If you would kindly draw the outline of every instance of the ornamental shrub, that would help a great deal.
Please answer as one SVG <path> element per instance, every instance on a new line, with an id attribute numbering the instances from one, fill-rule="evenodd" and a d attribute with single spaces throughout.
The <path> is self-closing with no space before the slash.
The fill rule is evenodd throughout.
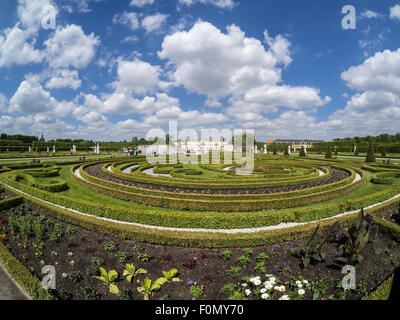
<path id="1" fill-rule="evenodd" d="M 370 142 L 367 155 L 366 160 L 367 163 L 375 163 L 376 161 L 374 149 L 372 142 L 371 144 Z"/>
<path id="2" fill-rule="evenodd" d="M 302 157 L 306 157 L 306 153 L 303 145 L 302 148 L 301 148 L 299 156 Z"/>
<path id="3" fill-rule="evenodd" d="M 328 148 L 327 152 L 325 156 L 326 159 L 332 159 L 333 157 L 330 146 L 328 146 Z"/>

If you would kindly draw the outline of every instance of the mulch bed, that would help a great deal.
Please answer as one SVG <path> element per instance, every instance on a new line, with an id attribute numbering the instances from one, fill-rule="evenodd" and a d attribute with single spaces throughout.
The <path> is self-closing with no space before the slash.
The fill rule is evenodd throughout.
<path id="1" fill-rule="evenodd" d="M 347 178 L 351 175 L 347 171 L 335 168 L 328 168 L 330 171 L 330 176 L 322 180 L 304 184 L 292 185 L 277 187 L 254 189 L 225 189 L 221 190 L 205 189 L 198 189 L 175 187 L 135 182 L 125 179 L 119 178 L 105 173 L 102 171 L 103 163 L 86 167 L 85 172 L 95 177 L 116 183 L 140 188 L 163 191 L 167 192 L 182 193 L 209 194 L 263 194 L 268 194 L 286 192 L 301 190 L 320 186 L 333 183 Z"/>
<path id="2" fill-rule="evenodd" d="M 48 219 L 52 225 L 47 227 L 47 234 L 53 232 L 55 224 L 60 224 L 64 234 L 58 243 L 54 244 L 48 239 L 43 241 L 44 247 L 40 258 L 36 257 L 32 243 L 39 243 L 32 235 L 27 242 L 27 248 L 23 249 L 23 239 L 14 241 L 8 228 L 7 237 L 3 240 L 13 254 L 40 279 L 42 278 L 40 260 L 44 261 L 46 265 L 56 266 L 57 278 L 57 294 L 64 299 L 87 299 L 81 288 L 90 288 L 99 292 L 101 300 L 114 300 L 120 297 L 108 292 L 108 286 L 85 273 L 88 267 L 95 268 L 91 257 L 99 257 L 105 260 L 103 266 L 107 271 L 114 269 L 119 272 L 119 279 L 116 283 L 119 288 L 129 290 L 130 297 L 135 300 L 142 300 L 144 296 L 137 291 L 138 284 L 134 281 L 131 285 L 122 275 L 125 265 L 114 255 L 120 251 L 126 251 L 130 256 L 128 262 L 145 269 L 148 273 L 137 278 L 141 280 L 146 276 L 153 280 L 162 276 L 162 271 L 178 268 L 182 282 L 169 282 L 163 286 L 160 292 L 155 293 L 152 299 L 158 299 L 167 295 L 170 300 L 193 299 L 189 292 L 188 280 L 204 285 L 204 294 L 200 299 L 222 300 L 229 297 L 220 293 L 220 288 L 229 283 L 237 284 L 243 276 L 265 275 L 254 271 L 258 254 L 265 253 L 269 256 L 265 263 L 265 273 L 273 274 L 284 281 L 290 281 L 292 276 L 301 275 L 310 282 L 326 278 L 329 282 L 327 291 L 319 297 L 325 299 L 340 292 L 336 285 L 344 276 L 341 272 L 342 266 L 337 264 L 333 259 L 339 255 L 338 246 L 342 239 L 343 232 L 339 230 L 322 249 L 327 255 L 326 262 L 310 266 L 305 270 L 300 267 L 300 259 L 290 250 L 297 247 L 301 241 L 293 241 L 253 248 L 249 263 L 240 273 L 237 278 L 230 277 L 227 273 L 231 266 L 238 266 L 237 258 L 242 255 L 243 249 L 231 248 L 232 256 L 227 262 L 220 257 L 220 253 L 226 249 L 214 249 L 186 248 L 156 245 L 112 238 L 74 226 L 76 233 L 71 235 L 65 232 L 67 227 L 71 225 L 43 216 L 45 223 Z M 371 291 L 390 276 L 399 265 L 400 247 L 398 243 L 394 242 L 387 236 L 376 231 L 371 242 L 362 253 L 364 260 L 357 270 L 357 284 L 363 284 L 367 292 Z M 39 219 L 41 212 L 36 208 L 25 204 L 20 207 L 24 214 Z M 62 277 L 63 273 L 69 274 L 74 271 L 82 274 L 82 279 L 76 283 L 67 278 Z M 367 293 L 362 290 L 348 292 L 346 299 L 360 299 Z M 104 246 L 108 241 L 113 241 L 117 249 L 113 252 L 104 250 Z M 138 252 L 149 254 L 152 258 L 147 263 L 138 259 Z M 193 269 L 182 266 L 193 258 L 195 262 Z M 1 213 L 8 218 L 12 213 L 11 209 Z M 304 298 L 311 299 L 310 292 Z M 68 256 L 68 252 L 73 252 L 73 257 Z M 72 259 L 75 266 L 69 265 Z M 307 238 L 302 241 L 306 245 Z M 58 256 L 52 255 L 53 250 Z"/>

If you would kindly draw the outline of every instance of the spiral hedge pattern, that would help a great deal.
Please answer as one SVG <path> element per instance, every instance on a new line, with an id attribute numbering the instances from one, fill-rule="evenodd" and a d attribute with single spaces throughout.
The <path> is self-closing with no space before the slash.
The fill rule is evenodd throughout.
<path id="1" fill-rule="evenodd" d="M 400 168 L 380 165 L 371 165 L 367 166 L 352 162 L 315 160 L 307 159 L 263 157 L 256 158 L 254 173 L 250 176 L 235 176 L 235 165 L 216 164 L 212 165 L 194 164 L 149 165 L 144 157 L 131 160 L 121 160 L 75 163 L 61 163 L 46 165 L 6 166 L 0 167 L 0 180 L 4 185 L 20 191 L 38 201 L 43 200 L 60 208 L 67 208 L 74 212 L 115 221 L 138 224 L 135 230 L 141 226 L 168 228 L 174 229 L 177 235 L 165 232 L 164 236 L 169 238 L 159 242 L 169 241 L 180 233 L 178 229 L 193 230 L 203 235 L 209 230 L 230 230 L 253 229 L 285 225 L 313 222 L 341 215 L 346 212 L 386 202 L 400 193 Z M 75 190 L 92 195 L 83 197 L 69 195 Z M 187 232 L 183 232 L 178 241 L 180 245 L 184 236 L 191 237 Z"/>

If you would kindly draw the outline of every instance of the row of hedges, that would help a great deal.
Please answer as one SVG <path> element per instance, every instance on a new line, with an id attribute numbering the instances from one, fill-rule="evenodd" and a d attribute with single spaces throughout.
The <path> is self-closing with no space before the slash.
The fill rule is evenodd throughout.
<path id="1" fill-rule="evenodd" d="M 34 206 L 38 206 L 40 210 L 46 214 L 62 221 L 83 227 L 85 229 L 120 238 L 165 245 L 175 245 L 185 247 L 221 248 L 228 247 L 253 247 L 306 238 L 312 234 L 315 229 L 317 223 L 308 224 L 285 229 L 277 229 L 252 233 L 239 233 L 235 234 L 207 232 L 198 232 L 186 231 L 178 232 L 174 231 L 145 228 L 138 226 L 122 224 L 104 220 L 95 217 L 84 215 L 80 215 L 74 212 L 56 207 L 30 197 L 25 197 L 27 203 Z M 329 226 L 336 220 L 340 221 L 340 227 L 348 227 L 356 221 L 357 214 L 317 222 L 323 227 Z M 400 199 L 396 199 L 372 209 L 365 210 L 366 213 L 376 215 L 383 211 L 388 210 L 388 208 L 397 207 Z M 392 224 L 381 230 L 386 233 L 391 233 Z"/>
<path id="2" fill-rule="evenodd" d="M 364 179 L 355 183 L 346 185 L 335 189 L 331 188 L 328 190 L 310 194 L 282 198 L 270 196 L 266 199 L 251 200 L 247 199 L 237 200 L 227 200 L 211 201 L 207 200 L 178 198 L 180 194 L 175 194 L 175 197 L 168 197 L 165 193 L 159 196 L 151 195 L 146 195 L 119 190 L 94 183 L 86 181 L 85 186 L 92 190 L 106 195 L 111 197 L 136 203 L 140 203 L 155 207 L 160 207 L 178 210 L 203 211 L 230 212 L 242 212 L 266 210 L 273 210 L 303 206 L 323 201 L 331 200 L 344 195 L 354 190 L 364 183 Z M 73 173 L 76 167 L 72 167 L 71 174 L 75 177 L 80 184 L 82 180 Z"/>
<path id="3" fill-rule="evenodd" d="M 12 180 L 3 175 L 0 178 L 5 183 L 31 195 L 56 204 L 82 212 L 96 216 L 117 220 L 138 223 L 153 226 L 158 226 L 182 228 L 219 229 L 253 228 L 277 225 L 283 222 L 294 222 L 296 218 L 295 212 L 299 216 L 308 221 L 329 217 L 343 212 L 340 208 L 351 207 L 357 204 L 358 208 L 365 207 L 374 203 L 376 195 L 372 194 L 367 197 L 344 201 L 335 201 L 329 204 L 319 205 L 297 209 L 290 209 L 281 211 L 245 213 L 210 213 L 198 212 L 168 211 L 153 209 L 130 209 L 99 203 L 81 200 L 60 195 L 46 192 Z M 385 194 L 379 194 L 379 200 L 385 200 L 393 196 L 393 191 L 389 191 Z M 81 184 L 85 186 L 86 182 L 81 180 Z"/>
<path id="4" fill-rule="evenodd" d="M 61 192 L 69 189 L 67 182 L 63 180 L 53 180 L 49 182 L 51 183 L 40 183 L 35 180 L 31 175 L 27 174 L 17 174 L 15 177 L 15 181 L 19 182 L 22 181 L 28 185 L 32 187 L 37 188 L 44 191 L 56 193 Z"/>
<path id="5" fill-rule="evenodd" d="M 352 174 L 347 178 L 330 184 L 288 192 L 265 194 L 234 194 L 230 195 L 226 194 L 211 194 L 177 193 L 143 188 L 121 184 L 110 181 L 101 179 L 90 175 L 84 169 L 92 164 L 87 165 L 84 165 L 79 168 L 81 176 L 88 181 L 117 190 L 127 191 L 128 192 L 138 194 L 158 196 L 163 196 L 169 198 L 191 199 L 210 200 L 255 200 L 275 198 L 281 198 L 298 196 L 332 189 L 347 185 L 354 181 L 356 174 L 354 170 L 346 169 Z M 72 176 L 73 176 L 77 167 L 71 168 Z M 363 175 L 361 171 L 356 171 L 361 175 Z"/>
<path id="6" fill-rule="evenodd" d="M 242 189 L 249 188 L 253 189 L 260 188 L 285 186 L 319 181 L 327 178 L 330 173 L 325 170 L 326 174 L 323 176 L 319 176 L 318 172 L 314 173 L 307 178 L 302 177 L 299 179 L 292 178 L 278 179 L 274 180 L 270 179 L 266 182 L 264 178 L 258 182 L 254 180 L 250 182 L 238 179 L 233 182 L 231 179 L 221 180 L 213 180 L 189 181 L 186 179 L 182 179 L 165 177 L 155 177 L 143 174 L 136 174 L 138 171 L 131 175 L 125 174 L 116 170 L 109 171 L 104 168 L 109 166 L 106 164 L 103 168 L 103 172 L 110 175 L 123 179 L 139 183 L 162 185 L 174 187 L 190 188 L 195 189 Z M 153 167 L 152 165 L 148 167 L 144 167 L 139 170 L 141 172 Z"/>

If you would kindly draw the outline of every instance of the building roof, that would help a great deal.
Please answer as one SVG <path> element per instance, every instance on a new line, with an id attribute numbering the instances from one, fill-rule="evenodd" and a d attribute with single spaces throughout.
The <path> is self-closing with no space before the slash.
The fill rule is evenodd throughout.
<path id="1" fill-rule="evenodd" d="M 276 140 L 269 140 L 265 143 L 270 144 L 275 143 Z"/>

